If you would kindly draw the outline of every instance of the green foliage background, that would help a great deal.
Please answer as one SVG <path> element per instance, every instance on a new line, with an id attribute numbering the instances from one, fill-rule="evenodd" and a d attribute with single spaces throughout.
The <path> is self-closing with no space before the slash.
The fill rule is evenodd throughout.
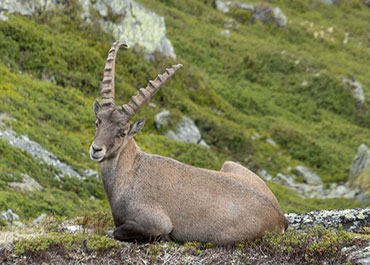
<path id="1" fill-rule="evenodd" d="M 255 171 L 265 169 L 271 174 L 288 173 L 288 168 L 301 164 L 306 165 L 321 176 L 325 184 L 346 181 L 351 163 L 361 142 L 370 145 L 369 137 L 370 127 L 369 111 L 370 33 L 369 9 L 359 1 L 347 1 L 337 6 L 329 7 L 317 1 L 289 0 L 265 2 L 281 8 L 290 21 L 285 29 L 260 23 L 251 23 L 246 14 L 234 13 L 226 15 L 214 9 L 213 1 L 139 0 L 142 4 L 165 18 L 168 36 L 175 48 L 177 59 L 164 58 L 157 54 L 153 62 L 146 61 L 140 49 L 130 49 L 119 52 L 116 64 L 116 102 L 123 104 L 143 86 L 170 65 L 181 61 L 184 67 L 152 100 L 157 107 L 144 107 L 135 117 L 145 117 L 147 122 L 137 141 L 145 151 L 171 157 L 196 166 L 219 170 L 225 160 L 238 161 Z M 20 134 L 25 134 L 81 173 L 85 168 L 100 169 L 89 159 L 88 148 L 94 136 L 92 102 L 99 94 L 105 58 L 114 38 L 101 30 L 97 23 L 87 24 L 79 18 L 81 9 L 75 0 L 65 0 L 65 7 L 30 17 L 10 16 L 10 20 L 0 22 L 0 113 L 7 113 L 16 120 L 6 124 Z M 33 218 L 44 212 L 64 217 L 109 208 L 101 182 L 92 178 L 82 181 L 67 177 L 60 182 L 54 179 L 57 170 L 0 140 L 0 211 L 11 208 L 23 218 Z M 198 145 L 180 143 L 168 140 L 161 135 L 167 128 L 157 132 L 154 125 L 154 115 L 162 109 L 168 109 L 175 117 L 185 115 L 194 120 L 211 150 Z M 304 199 L 279 184 L 268 183 L 280 202 L 284 211 L 304 212 L 316 209 L 342 208 L 360 206 L 358 202 L 342 199 L 323 200 L 319 199 Z M 23 173 L 29 174 L 44 187 L 44 192 L 20 193 L 8 187 L 7 182 L 19 180 Z M 366 99 L 362 109 L 356 109 L 356 101 L 349 90 L 340 80 L 342 76 L 355 78 L 363 85 Z M 220 35 L 225 23 L 232 23 L 229 39 Z M 42 80 L 42 76 L 55 76 L 55 84 Z M 278 142 L 276 147 L 266 142 L 269 137 Z M 345 32 L 349 32 L 349 43 L 343 44 Z M 253 137 L 257 132 L 262 136 L 257 139 Z M 322 32 L 316 39 L 313 34 Z M 90 199 L 91 195 L 99 200 Z"/>

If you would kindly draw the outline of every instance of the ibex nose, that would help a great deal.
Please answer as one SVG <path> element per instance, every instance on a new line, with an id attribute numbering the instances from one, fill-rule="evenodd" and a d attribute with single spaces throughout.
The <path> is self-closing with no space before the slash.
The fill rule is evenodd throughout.
<path id="1" fill-rule="evenodd" d="M 102 151 L 102 148 L 94 146 L 93 144 L 92 146 L 92 150 L 94 154 L 98 152 Z"/>

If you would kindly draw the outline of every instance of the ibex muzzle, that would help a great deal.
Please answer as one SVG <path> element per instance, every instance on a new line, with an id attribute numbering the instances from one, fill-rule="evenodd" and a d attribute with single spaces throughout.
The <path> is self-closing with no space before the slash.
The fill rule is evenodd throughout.
<path id="1" fill-rule="evenodd" d="M 198 168 L 181 163 L 173 159 L 145 153 L 137 146 L 133 137 L 144 125 L 144 119 L 140 119 L 130 125 L 130 121 L 138 110 L 160 89 L 163 84 L 181 68 L 181 64 L 173 66 L 153 81 L 149 81 L 148 87 L 139 90 L 138 95 L 134 96 L 128 104 L 118 107 L 114 103 L 114 75 L 115 57 L 120 46 L 127 46 L 117 40 L 110 49 L 104 71 L 103 85 L 101 90 L 102 106 L 96 100 L 93 107 L 96 118 L 96 136 L 90 148 L 91 159 L 100 163 L 104 186 L 109 200 L 115 225 L 114 238 L 121 240 L 135 240 L 140 241 L 159 236 L 170 236 L 181 241 L 198 241 L 209 242 L 220 245 L 231 244 L 260 237 L 266 231 L 271 231 L 277 228 L 283 232 L 287 227 L 288 223 L 281 210 L 277 200 L 262 179 L 246 168 L 233 162 L 226 161 L 220 171 L 216 171 Z"/>

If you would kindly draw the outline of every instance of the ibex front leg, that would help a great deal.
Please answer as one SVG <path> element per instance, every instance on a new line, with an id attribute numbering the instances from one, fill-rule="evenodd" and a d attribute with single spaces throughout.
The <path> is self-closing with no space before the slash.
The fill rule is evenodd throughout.
<path id="1" fill-rule="evenodd" d="M 116 240 L 125 241 L 130 241 L 147 242 L 161 236 L 165 237 L 172 232 L 172 223 L 169 217 L 161 211 L 154 211 L 149 213 L 146 211 L 140 210 L 142 211 L 136 211 L 136 216 L 135 220 L 127 220 L 121 225 L 115 229 L 113 235 Z"/>

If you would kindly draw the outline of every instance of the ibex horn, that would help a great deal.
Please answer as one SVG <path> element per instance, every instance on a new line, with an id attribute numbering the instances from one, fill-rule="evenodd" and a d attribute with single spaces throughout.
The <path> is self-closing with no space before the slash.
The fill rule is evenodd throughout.
<path id="1" fill-rule="evenodd" d="M 182 66 L 182 64 L 177 64 L 166 70 L 163 74 L 159 74 L 154 81 L 150 80 L 146 88 L 141 88 L 136 96 L 133 96 L 129 103 L 122 106 L 122 109 L 128 117 L 129 120 L 133 117 L 138 110 L 149 101 L 151 97 L 153 97 L 156 92 L 164 85 L 166 81 L 176 73 Z"/>
<path id="2" fill-rule="evenodd" d="M 104 70 L 104 77 L 102 83 L 101 95 L 102 99 L 102 106 L 105 107 L 114 106 L 114 99 L 115 93 L 114 89 L 115 87 L 114 83 L 115 71 L 115 61 L 118 50 L 121 46 L 128 47 L 128 45 L 124 43 L 119 41 L 115 41 L 109 51 Z"/>

